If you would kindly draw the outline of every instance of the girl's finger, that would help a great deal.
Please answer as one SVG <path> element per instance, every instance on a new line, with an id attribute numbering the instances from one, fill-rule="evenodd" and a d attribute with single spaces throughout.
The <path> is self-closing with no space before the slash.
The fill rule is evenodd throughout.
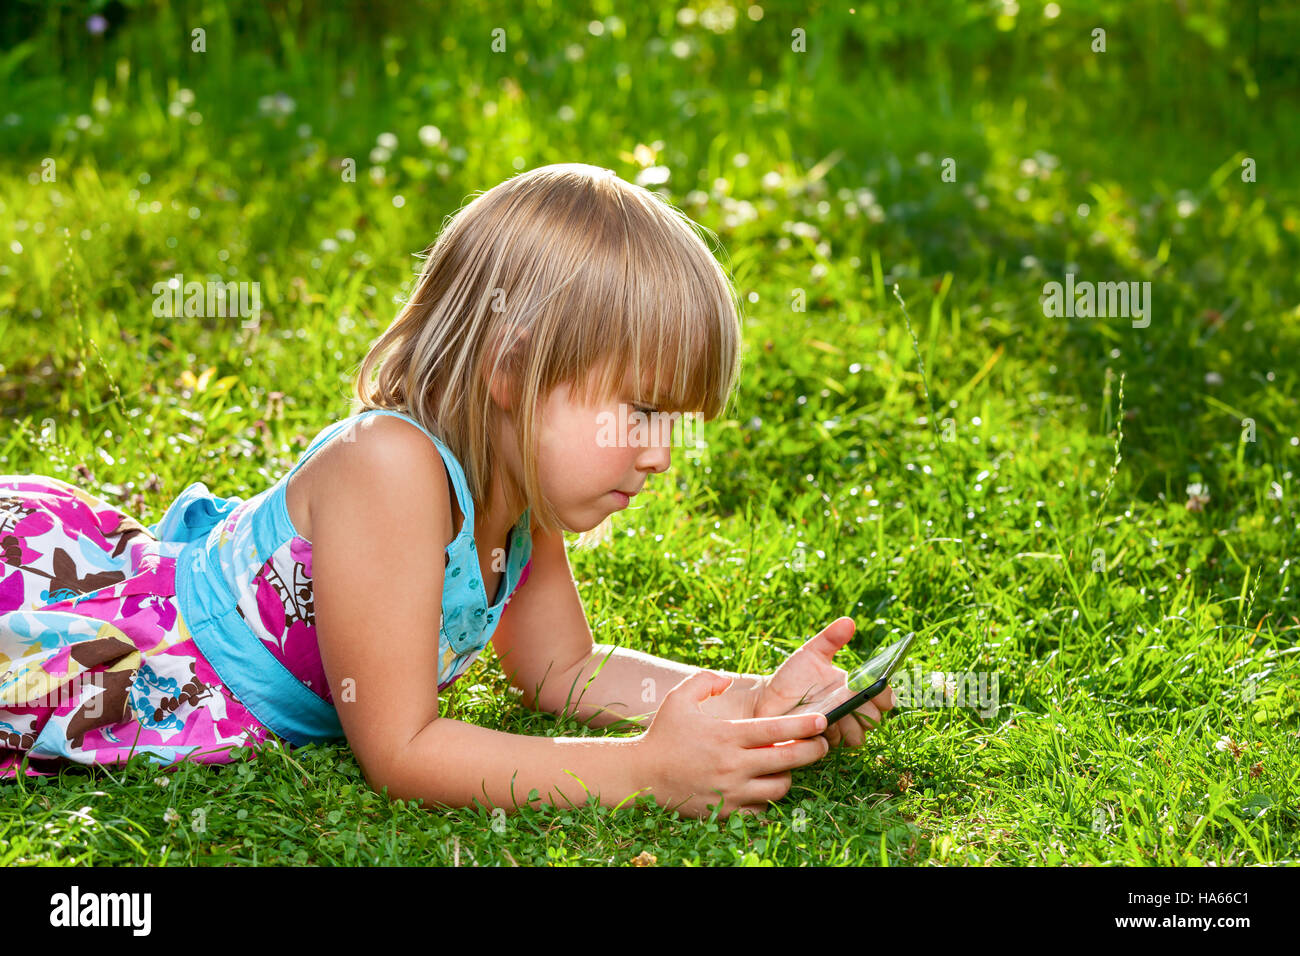
<path id="1" fill-rule="evenodd" d="M 862 746 L 865 741 L 865 735 L 858 723 L 850 718 L 847 718 L 839 723 L 844 723 L 842 736 L 844 740 L 844 746 L 851 748 L 857 748 Z"/>
<path id="2" fill-rule="evenodd" d="M 850 735 L 856 738 L 858 747 L 865 743 L 868 730 L 855 721 L 853 727 L 849 732 Z"/>
<path id="3" fill-rule="evenodd" d="M 856 630 L 856 626 L 852 618 L 844 617 L 835 620 L 821 632 L 803 645 L 800 649 L 807 648 L 827 662 L 831 662 L 836 653 L 849 642 Z"/>
<path id="4" fill-rule="evenodd" d="M 873 730 L 878 727 L 881 719 L 880 711 L 869 701 L 850 714 L 858 722 L 858 726 L 864 730 Z"/>

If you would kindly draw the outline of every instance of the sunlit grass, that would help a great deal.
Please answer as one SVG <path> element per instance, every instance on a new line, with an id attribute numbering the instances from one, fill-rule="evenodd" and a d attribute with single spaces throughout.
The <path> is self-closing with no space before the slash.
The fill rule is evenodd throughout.
<path id="1" fill-rule="evenodd" d="M 150 523 L 189 481 L 246 497 L 278 480 L 321 426 L 347 413 L 347 385 L 367 345 L 390 321 L 442 219 L 468 197 L 523 168 L 578 159 L 657 186 L 720 238 L 746 304 L 746 369 L 735 408 L 705 429 L 708 451 L 652 482 L 603 548 L 570 554 L 596 639 L 721 669 L 764 673 L 837 616 L 852 614 L 859 630 L 840 665 L 848 669 L 893 635 L 927 634 L 908 661 L 927 672 L 997 672 L 1000 706 L 988 719 L 960 707 L 899 708 L 865 744 L 795 773 L 793 792 L 762 821 L 685 821 L 641 798 L 635 807 L 526 810 L 497 823 L 486 809 L 426 812 L 370 793 L 347 747 L 267 748 L 254 760 L 161 774 L 147 763 L 0 786 L 0 863 L 626 864 L 647 850 L 659 863 L 1225 865 L 1297 860 L 1297 598 L 1289 577 L 1297 543 L 1297 230 L 1300 195 L 1285 173 L 1296 133 L 1279 120 L 1295 110 L 1260 75 L 1253 99 L 1216 29 L 1135 4 L 1072 5 L 1050 25 L 1025 5 L 1009 29 L 981 6 L 877 12 L 868 27 L 832 10 L 686 24 L 670 9 L 592 26 L 560 9 L 527 20 L 488 8 L 417 31 L 433 13 L 379 5 L 370 20 L 213 12 L 203 60 L 175 40 L 188 32 L 174 7 L 137 10 L 118 35 L 92 40 L 70 16 L 47 21 L 26 55 L 0 66 L 11 121 L 0 115 L 0 410 L 0 472 L 52 474 L 98 493 Z M 520 734 L 601 734 L 569 719 L 527 712 L 510 692 L 490 651 L 439 705 L 442 713 Z M 1065 275 L 1153 283 L 1153 320 L 1045 318 L 1039 297 Z M 151 287 L 176 275 L 260 282 L 261 320 L 156 318 Z M 1125 51 L 1126 36 L 1159 25 L 1179 42 Z M 1111 24 L 1112 57 L 1087 51 L 1091 16 Z M 813 38 L 806 56 L 789 50 L 794 26 Z M 507 52 L 489 51 L 495 26 L 507 27 Z M 1181 95 L 1167 81 L 1196 64 Z M 1242 181 L 1245 158 L 1258 161 L 1258 181 Z"/>

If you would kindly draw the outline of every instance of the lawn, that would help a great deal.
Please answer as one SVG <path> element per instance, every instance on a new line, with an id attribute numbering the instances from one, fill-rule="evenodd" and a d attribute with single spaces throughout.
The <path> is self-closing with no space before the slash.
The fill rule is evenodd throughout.
<path id="1" fill-rule="evenodd" d="M 569 553 L 595 639 L 719 669 L 764 673 L 837 616 L 853 615 L 859 631 L 838 663 L 848 669 L 884 640 L 916 630 L 914 703 L 894 711 L 864 745 L 794 772 L 794 788 L 764 819 L 685 820 L 644 798 L 617 811 L 589 804 L 500 813 L 414 806 L 370 792 L 347 746 L 267 747 L 228 766 L 184 765 L 165 776 L 143 756 L 127 766 L 0 784 L 0 864 L 623 864 L 694 865 L 1246 865 L 1300 860 L 1300 603 L 1293 574 L 1300 529 L 1300 188 L 1297 184 L 1300 12 L 1281 2 L 882 2 L 745 5 L 548 3 L 522 16 L 511 4 L 281 3 L 12 4 L 0 13 L 0 473 L 41 473 L 77 483 L 153 523 L 187 483 L 202 480 L 217 494 L 251 496 L 278 480 L 322 426 L 347 414 L 348 385 L 367 347 L 392 319 L 442 221 L 476 191 L 548 162 L 588 161 L 658 190 L 713 232 L 745 302 L 746 365 L 733 407 L 702 429 L 707 448 L 651 481 L 646 503 L 621 513 L 606 544 Z M 440 713 L 513 733 L 562 736 L 613 734 L 522 707 L 490 652 L 440 700 Z M 157 317 L 152 288 L 174 276 L 260 283 L 260 320 Z M 1048 315 L 1044 286 L 1067 279 L 1151 284 L 1147 316 Z M 950 695 L 978 676 L 998 694 L 978 707 Z"/>

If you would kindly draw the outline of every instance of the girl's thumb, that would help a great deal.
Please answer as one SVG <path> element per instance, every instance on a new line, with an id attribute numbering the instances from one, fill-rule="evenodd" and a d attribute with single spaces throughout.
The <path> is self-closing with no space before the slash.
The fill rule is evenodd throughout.
<path id="1" fill-rule="evenodd" d="M 693 699 L 698 702 L 722 693 L 731 685 L 733 678 L 708 670 L 701 670 L 690 678 Z"/>

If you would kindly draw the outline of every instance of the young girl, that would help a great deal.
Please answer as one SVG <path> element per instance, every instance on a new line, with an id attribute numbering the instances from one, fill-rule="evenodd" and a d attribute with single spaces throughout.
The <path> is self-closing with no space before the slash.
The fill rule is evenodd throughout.
<path id="1" fill-rule="evenodd" d="M 832 743 L 862 744 L 861 716 L 873 724 L 895 703 L 890 689 L 829 729 L 819 712 L 796 713 L 803 701 L 847 686 L 831 657 L 854 633 L 850 617 L 833 622 L 768 676 L 724 674 L 594 642 L 567 561 L 563 531 L 583 532 L 579 545 L 599 539 L 652 475 L 669 469 L 672 424 L 683 410 L 714 419 L 728 403 L 739 369 L 741 332 L 734 288 L 686 217 L 657 196 L 592 166 L 564 163 L 520 174 L 477 197 L 452 218 L 433 246 L 413 296 L 361 363 L 349 417 L 325 427 L 276 485 L 248 499 L 218 497 L 196 481 L 148 528 L 106 501 L 56 479 L 32 474 L 0 477 L 0 775 L 45 775 L 69 764 L 117 764 L 140 752 L 164 766 L 179 761 L 228 762 L 233 749 L 282 740 L 291 745 L 347 739 L 371 787 L 430 805 L 519 807 L 534 788 L 547 803 L 584 802 L 590 792 L 612 807 L 643 791 L 687 815 L 763 811 L 791 788 L 790 770 L 820 759 Z M 490 639 L 527 707 L 573 714 L 595 727 L 629 719 L 645 729 L 636 737 L 553 738 L 513 735 L 439 716 L 437 696 L 470 667 Z"/>

